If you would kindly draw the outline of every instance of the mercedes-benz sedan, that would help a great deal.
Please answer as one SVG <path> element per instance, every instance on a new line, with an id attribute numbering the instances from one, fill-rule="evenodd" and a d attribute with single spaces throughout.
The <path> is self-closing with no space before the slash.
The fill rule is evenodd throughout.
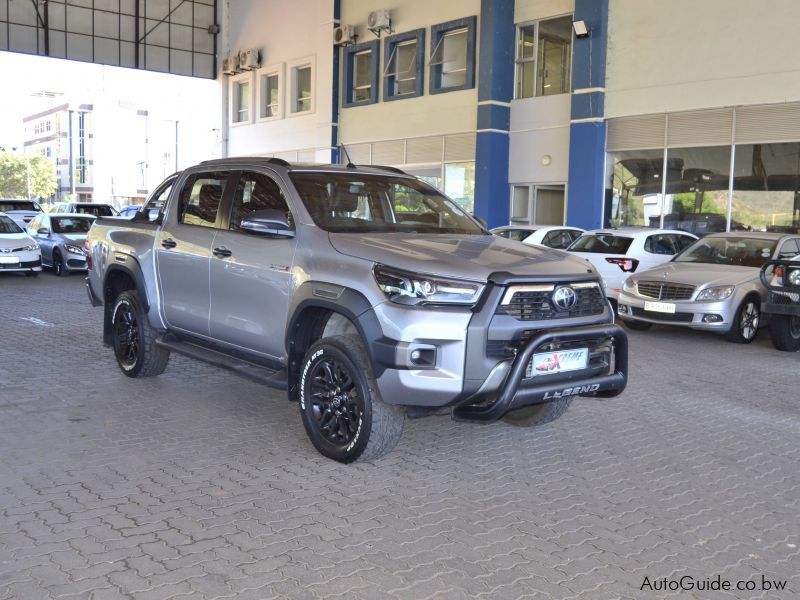
<path id="1" fill-rule="evenodd" d="M 778 258 L 793 258 L 800 253 L 800 236 L 775 233 L 747 232 L 713 234 L 700 239 L 667 263 L 627 278 L 624 283 L 618 302 L 618 314 L 625 324 L 634 329 L 647 329 L 653 324 L 677 325 L 722 333 L 732 342 L 749 343 L 754 339 L 762 322 L 761 305 L 767 294 L 759 276 L 761 266 L 768 260 Z"/>

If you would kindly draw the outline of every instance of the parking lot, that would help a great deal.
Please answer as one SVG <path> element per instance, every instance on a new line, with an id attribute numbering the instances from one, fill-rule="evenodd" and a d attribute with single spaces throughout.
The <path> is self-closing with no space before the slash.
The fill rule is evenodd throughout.
<path id="1" fill-rule="evenodd" d="M 296 409 L 283 395 L 209 366 L 173 355 L 166 374 L 152 380 L 124 378 L 100 338 L 102 311 L 89 306 L 80 275 L 59 279 L 46 272 L 36 279 L 0 275 L 0 598 L 268 598 L 272 597 L 415 598 L 569 598 L 662 597 L 666 592 L 643 588 L 643 582 L 691 576 L 697 580 L 788 581 L 785 591 L 670 592 L 681 597 L 790 598 L 800 595 L 800 395 L 797 388 L 800 355 L 775 352 L 765 331 L 749 346 L 731 345 L 718 336 L 656 327 L 645 333 L 631 332 L 631 380 L 625 395 L 605 402 L 579 398 L 564 418 L 539 430 L 455 423 L 445 415 L 409 422 L 398 448 L 382 461 L 345 466 L 321 457 L 308 442 Z"/>

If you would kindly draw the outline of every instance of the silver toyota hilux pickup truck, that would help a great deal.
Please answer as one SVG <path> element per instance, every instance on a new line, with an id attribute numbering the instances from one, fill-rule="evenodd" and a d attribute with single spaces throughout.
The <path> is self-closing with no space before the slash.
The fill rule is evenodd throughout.
<path id="1" fill-rule="evenodd" d="M 200 359 L 287 391 L 289 399 L 297 402 L 308 437 L 322 455 L 343 462 L 374 458 L 389 452 L 400 438 L 406 420 L 449 410 L 455 419 L 483 423 L 499 421 L 530 428 L 558 419 L 576 396 L 611 397 L 621 393 L 627 382 L 627 340 L 604 295 L 598 274 L 588 262 L 557 250 L 529 246 L 494 236 L 450 199 L 420 180 L 392 167 L 290 164 L 277 158 L 232 158 L 205 162 L 167 178 L 132 220 L 99 217 L 86 240 L 88 295 L 94 306 L 104 306 L 104 343 L 112 347 L 123 374 L 134 378 L 162 374 L 172 351 Z"/>

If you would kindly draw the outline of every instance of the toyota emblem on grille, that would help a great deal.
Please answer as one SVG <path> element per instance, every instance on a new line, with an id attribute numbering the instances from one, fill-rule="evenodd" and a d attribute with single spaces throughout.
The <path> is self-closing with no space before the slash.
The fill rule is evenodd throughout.
<path id="1" fill-rule="evenodd" d="M 574 289 L 570 287 L 559 287 L 554 292 L 552 296 L 552 303 L 558 308 L 565 310 L 572 308 L 576 303 L 577 299 Z"/>

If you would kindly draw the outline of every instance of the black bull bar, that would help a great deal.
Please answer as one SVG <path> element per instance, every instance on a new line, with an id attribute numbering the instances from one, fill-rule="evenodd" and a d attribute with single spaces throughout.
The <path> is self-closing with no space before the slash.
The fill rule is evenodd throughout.
<path id="1" fill-rule="evenodd" d="M 549 401 L 559 398 L 590 395 L 596 397 L 609 398 L 619 395 L 626 388 L 628 368 L 628 342 L 626 333 L 620 326 L 612 324 L 563 329 L 556 329 L 541 333 L 529 340 L 515 358 L 497 398 L 489 404 L 477 405 L 464 405 L 453 408 L 453 417 L 458 420 L 487 423 L 496 421 L 508 412 L 522 407 Z M 614 370 L 611 374 L 564 381 L 548 382 L 538 385 L 522 384 L 528 364 L 536 351 L 545 344 L 556 342 L 564 343 L 592 339 L 602 339 L 613 337 Z"/>

